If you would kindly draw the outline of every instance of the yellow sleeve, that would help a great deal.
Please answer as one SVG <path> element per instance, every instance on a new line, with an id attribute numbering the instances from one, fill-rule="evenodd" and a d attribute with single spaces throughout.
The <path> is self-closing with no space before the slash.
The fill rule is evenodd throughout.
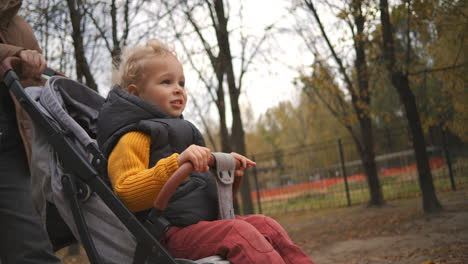
<path id="1" fill-rule="evenodd" d="M 151 137 L 143 133 L 134 131 L 126 134 L 122 136 L 110 155 L 108 161 L 108 175 L 112 184 L 115 193 L 129 209 L 130 211 L 137 212 L 151 208 L 155 199 L 162 187 L 179 166 L 177 160 L 179 154 L 175 153 L 167 158 L 159 160 L 154 167 L 150 168 L 149 167 Z"/>

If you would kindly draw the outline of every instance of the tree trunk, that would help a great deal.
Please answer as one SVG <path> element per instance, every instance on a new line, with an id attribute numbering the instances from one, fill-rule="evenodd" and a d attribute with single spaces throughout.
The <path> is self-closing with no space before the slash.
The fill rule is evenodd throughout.
<path id="1" fill-rule="evenodd" d="M 383 194 L 378 176 L 377 170 L 377 166 L 375 161 L 374 142 L 373 134 L 372 129 L 371 122 L 370 118 L 361 118 L 359 123 L 360 123 L 362 142 L 362 146 L 363 150 L 361 154 L 361 157 L 366 175 L 367 182 L 370 191 L 370 195 L 369 206 L 380 206 L 384 204 Z"/>
<path id="2" fill-rule="evenodd" d="M 376 163 L 375 161 L 374 140 L 372 128 L 372 121 L 370 117 L 370 106 L 369 79 L 368 70 L 365 52 L 365 43 L 366 39 L 364 35 L 364 27 L 365 19 L 362 13 L 362 0 L 354 0 L 352 5 L 354 21 L 357 30 L 356 35 L 354 38 L 354 46 L 356 54 L 355 65 L 356 71 L 357 73 L 358 93 L 352 91 L 352 102 L 358 117 L 361 133 L 361 139 L 363 150 L 361 157 L 365 171 L 367 176 L 367 180 L 370 192 L 370 198 L 369 205 L 374 206 L 380 206 L 384 203 L 382 191 L 378 176 Z"/>
<path id="3" fill-rule="evenodd" d="M 216 106 L 217 106 L 220 120 L 220 129 L 221 147 L 221 151 L 227 153 L 231 153 L 232 151 L 231 138 L 227 127 L 226 116 L 226 110 L 224 96 L 224 90 L 223 83 L 224 71 L 221 63 L 216 68 L 216 73 L 218 81 L 217 97 Z M 239 202 L 236 195 L 233 201 L 234 212 L 240 212 L 240 207 Z"/>
<path id="4" fill-rule="evenodd" d="M 246 147 L 243 127 L 237 99 L 232 99 L 232 93 L 231 95 L 231 105 L 233 116 L 233 121 L 231 138 L 231 142 L 233 147 L 233 151 L 243 155 L 245 155 L 246 151 Z M 246 171 L 242 181 L 241 186 L 241 194 L 244 214 L 253 214 L 254 210 L 253 203 L 251 195 L 251 190 L 248 175 L 248 171 Z M 237 112 L 235 115 L 235 110 Z M 238 98 L 238 96 L 234 97 Z"/>
<path id="5" fill-rule="evenodd" d="M 87 86 L 97 91 L 97 85 L 92 74 L 90 70 L 89 65 L 85 56 L 81 26 L 82 15 L 79 10 L 79 6 L 77 4 L 75 0 L 67 0 L 71 20 L 72 28 L 72 36 L 75 53 L 77 79 L 83 82 L 83 77 L 85 78 L 85 82 Z"/>
<path id="6" fill-rule="evenodd" d="M 404 73 L 400 70 L 396 69 L 395 62 L 394 41 L 392 27 L 388 10 L 388 4 L 387 0 L 380 0 L 380 8 L 383 40 L 382 44 L 383 54 L 386 61 L 386 66 L 391 79 L 392 84 L 398 93 L 401 101 L 405 109 L 406 116 L 410 130 L 412 135 L 413 147 L 415 154 L 417 164 L 419 185 L 422 193 L 423 206 L 424 212 L 429 213 L 440 211 L 442 207 L 439 202 L 436 195 L 427 154 L 425 141 L 415 97 L 409 85 L 408 75 Z"/>
<path id="7" fill-rule="evenodd" d="M 369 205 L 376 206 L 381 206 L 383 203 L 383 197 L 380 183 L 378 178 L 376 162 L 375 163 L 374 140 L 372 130 L 372 121 L 370 118 L 370 106 L 369 79 L 365 51 L 365 45 L 366 39 L 364 35 L 364 27 L 365 19 L 361 11 L 362 0 L 354 0 L 351 5 L 355 25 L 358 33 L 354 37 L 354 46 L 356 57 L 354 66 L 357 74 L 357 89 L 356 89 L 341 60 L 331 43 L 320 19 L 316 9 L 312 1 L 305 1 L 306 5 L 311 11 L 317 22 L 321 32 L 331 52 L 333 57 L 339 66 L 340 72 L 343 76 L 347 88 L 351 97 L 351 101 L 359 123 L 360 129 L 360 139 L 352 131 L 350 126 L 345 126 L 352 135 L 361 158 L 365 172 L 370 194 Z"/>
<path id="8" fill-rule="evenodd" d="M 223 0 L 215 0 L 214 3 L 216 15 L 218 19 L 218 27 L 215 29 L 220 50 L 221 62 L 225 68 L 230 98 L 232 117 L 231 145 L 233 150 L 234 151 L 245 156 L 246 149 L 244 132 L 238 100 L 240 92 L 236 85 L 232 61 L 232 55 L 230 49 L 229 38 L 227 28 L 227 19 L 224 13 L 224 5 Z M 249 181 L 247 174 L 243 178 L 241 186 L 241 193 L 243 205 L 243 214 L 250 214 L 254 212 Z"/>
<path id="9" fill-rule="evenodd" d="M 121 61 L 121 57 L 122 49 L 118 46 L 114 46 L 114 47 L 111 52 L 112 64 L 112 65 L 115 69 L 119 69 L 119 68 Z"/>
<path id="10" fill-rule="evenodd" d="M 392 85 L 397 88 L 400 99 L 404 106 L 408 123 L 412 136 L 413 147 L 415 155 L 418 171 L 418 178 L 419 184 L 422 194 L 424 212 L 429 213 L 441 211 L 442 207 L 436 195 L 428 157 L 424 135 L 415 98 L 409 86 L 409 81 L 406 75 L 398 71 L 392 74 Z"/>
<path id="11" fill-rule="evenodd" d="M 218 82 L 217 97 L 216 106 L 217 106 L 220 120 L 220 127 L 221 147 L 221 151 L 227 153 L 228 153 L 232 152 L 231 141 L 229 133 L 227 126 L 226 117 L 226 110 L 224 96 L 223 78 L 224 74 L 221 69 L 216 69 L 222 71 L 215 74 L 217 74 Z"/>
<path id="12" fill-rule="evenodd" d="M 122 34 L 120 38 L 118 36 L 118 26 L 119 24 L 117 18 L 117 11 L 116 0 L 111 0 L 111 8 L 110 13 L 111 17 L 112 29 L 112 40 L 113 46 L 111 52 L 110 50 L 112 61 L 112 66 L 116 69 L 118 69 L 121 62 L 122 45 L 126 45 L 128 34 L 130 29 L 129 20 L 129 5 L 130 1 L 126 0 L 124 4 L 124 11 L 123 16 L 124 22 L 122 26 L 123 30 Z"/>

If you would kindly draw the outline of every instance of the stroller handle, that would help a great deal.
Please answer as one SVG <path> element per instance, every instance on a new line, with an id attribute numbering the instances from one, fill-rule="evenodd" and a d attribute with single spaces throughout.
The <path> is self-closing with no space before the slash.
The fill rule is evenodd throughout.
<path id="1" fill-rule="evenodd" d="M 4 77 L 7 72 L 11 70 L 19 69 L 19 67 L 21 63 L 22 62 L 20 58 L 16 57 L 6 57 L 8 58 L 4 59 L 0 65 L 0 76 L 3 77 Z"/>
<path id="2" fill-rule="evenodd" d="M 169 201 L 179 185 L 186 180 L 186 179 L 194 170 L 193 164 L 189 161 L 182 164 L 174 173 L 163 186 L 158 195 L 153 205 L 153 207 L 161 211 L 166 210 Z M 233 194 L 237 193 L 241 182 L 242 176 L 235 176 L 233 187 Z M 214 167 L 216 163 L 215 157 L 212 154 L 208 163 L 209 167 Z M 236 162 L 236 169 L 239 169 L 241 164 L 237 159 Z"/>
<path id="3" fill-rule="evenodd" d="M 0 65 L 0 77 L 4 77 L 8 71 L 12 70 L 16 72 L 21 72 L 21 68 L 20 67 L 23 61 L 18 57 L 8 57 L 2 61 Z M 46 68 L 43 74 L 49 76 L 59 75 L 60 76 L 67 77 L 62 73 L 58 72 L 50 68 Z"/>

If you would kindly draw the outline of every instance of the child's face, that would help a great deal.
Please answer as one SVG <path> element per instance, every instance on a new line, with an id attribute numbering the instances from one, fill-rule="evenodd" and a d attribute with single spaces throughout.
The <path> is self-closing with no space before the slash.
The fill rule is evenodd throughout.
<path id="1" fill-rule="evenodd" d="M 186 92 L 184 87 L 185 83 L 185 79 L 182 65 L 175 56 L 169 54 L 152 58 L 146 59 L 144 67 L 144 78 L 135 85 L 129 85 L 128 92 L 137 96 L 155 105 L 167 114 L 173 117 L 177 117 L 181 115 L 185 107 L 187 100 Z"/>

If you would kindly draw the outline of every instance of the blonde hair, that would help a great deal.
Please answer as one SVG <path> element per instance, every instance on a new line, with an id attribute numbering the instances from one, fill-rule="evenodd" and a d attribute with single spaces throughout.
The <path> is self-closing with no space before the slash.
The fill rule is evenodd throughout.
<path id="1" fill-rule="evenodd" d="M 164 56 L 170 54 L 176 56 L 176 53 L 170 48 L 166 45 L 160 41 L 156 39 L 149 39 L 145 45 L 138 45 L 125 48 L 122 54 L 121 59 L 121 63 L 119 68 L 118 77 L 118 83 L 122 89 L 126 90 L 129 85 L 135 84 L 140 80 L 144 78 L 143 74 L 144 74 L 145 59 L 153 57 L 157 57 Z"/>

